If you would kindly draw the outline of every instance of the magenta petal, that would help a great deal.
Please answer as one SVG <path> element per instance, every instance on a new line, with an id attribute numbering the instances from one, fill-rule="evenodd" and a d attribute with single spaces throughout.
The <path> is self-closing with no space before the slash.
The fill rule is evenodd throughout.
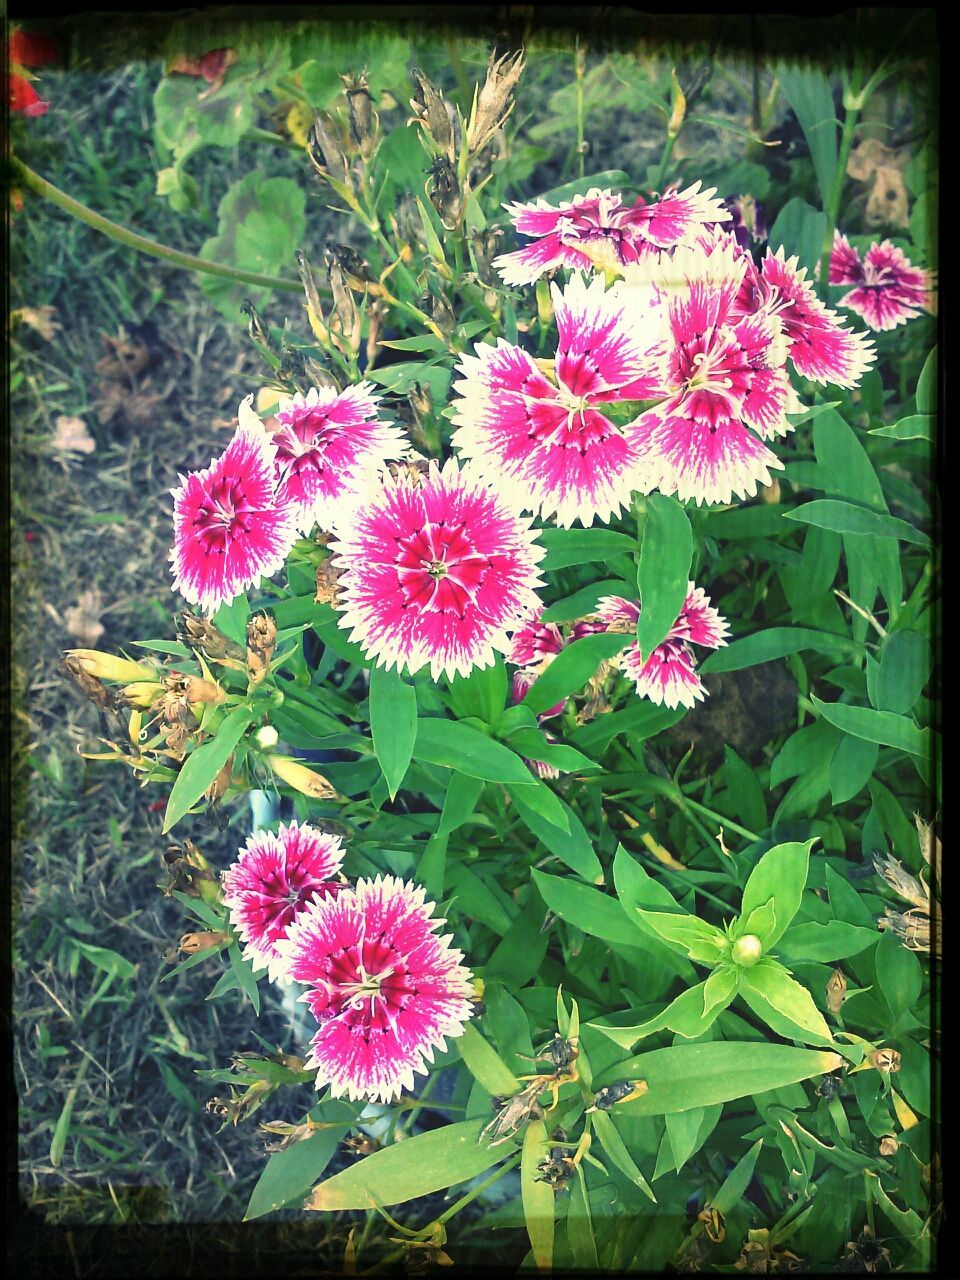
<path id="1" fill-rule="evenodd" d="M 174 492 L 174 546 L 170 554 L 174 576 L 173 589 L 211 613 L 261 579 L 280 571 L 297 535 L 291 505 L 277 500 L 274 491 L 275 473 L 273 444 L 265 432 L 250 425 L 240 426 L 225 451 L 204 470 L 181 478 L 182 486 Z"/>
<path id="2" fill-rule="evenodd" d="M 471 974 L 461 965 L 462 953 L 449 947 L 450 939 L 435 934 L 442 920 L 431 918 L 436 907 L 425 902 L 423 889 L 395 878 L 378 876 L 375 880 L 362 880 L 333 899 L 316 900 L 299 916 L 280 948 L 291 977 L 309 987 L 303 999 L 320 1026 L 312 1041 L 308 1066 L 317 1070 L 317 1089 L 329 1084 L 333 1095 L 390 1102 L 414 1085 L 414 1073 L 424 1073 L 437 1048 L 444 1048 L 446 1038 L 459 1036 L 473 1012 Z"/>
<path id="3" fill-rule="evenodd" d="M 700 231 L 704 225 L 727 221 L 731 216 L 719 200 L 714 200 L 715 187 L 701 193 L 699 181 L 683 191 L 665 195 L 659 200 L 642 208 L 631 220 L 643 236 L 658 248 L 670 248 L 689 241 L 694 233 Z"/>
<path id="4" fill-rule="evenodd" d="M 656 411 L 650 411 L 626 429 L 632 442 L 641 454 L 647 490 L 656 487 L 666 494 L 676 493 L 680 501 L 693 500 L 699 503 L 729 503 L 735 493 L 741 498 L 755 494 L 758 483 L 770 484 L 769 467 L 782 468 L 782 464 L 759 439 L 738 422 L 720 420 L 713 426 L 691 420 L 679 413 L 661 418 Z"/>
<path id="5" fill-rule="evenodd" d="M 847 285 L 859 283 L 863 277 L 863 266 L 858 251 L 850 245 L 846 237 L 837 230 L 834 236 L 834 241 L 829 262 L 829 273 L 828 280 L 831 285 Z"/>
<path id="6" fill-rule="evenodd" d="M 642 662 L 639 648 L 635 643 L 628 649 L 624 658 L 624 670 L 635 681 L 637 693 L 658 705 L 665 705 L 669 708 L 680 706 L 692 708 L 698 700 L 703 700 L 705 691 L 696 669 L 695 660 L 689 647 L 681 640 L 667 640 L 654 651 L 646 662 Z"/>
<path id="7" fill-rule="evenodd" d="M 680 639 L 706 647 L 716 648 L 726 645 L 729 631 L 728 625 L 715 608 L 711 606 L 709 599 L 701 588 L 697 589 L 691 581 L 689 585 L 688 595 L 676 623 L 671 627 L 667 639 Z"/>

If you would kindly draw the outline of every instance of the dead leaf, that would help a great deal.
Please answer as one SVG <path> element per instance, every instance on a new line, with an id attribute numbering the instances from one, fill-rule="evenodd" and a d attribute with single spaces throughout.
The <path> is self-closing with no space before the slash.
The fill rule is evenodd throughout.
<path id="1" fill-rule="evenodd" d="M 59 334 L 61 326 L 56 318 L 56 308 L 50 305 L 38 307 L 25 307 L 16 309 L 10 313 L 11 326 L 20 323 L 25 324 L 41 335 L 46 341 L 52 341 Z"/>
<path id="2" fill-rule="evenodd" d="M 86 647 L 94 647 L 104 633 L 104 628 L 99 619 L 103 609 L 103 599 L 101 593 L 95 588 L 81 594 L 76 605 L 65 611 L 64 620 L 68 632 L 83 643 Z"/>
<path id="3" fill-rule="evenodd" d="M 60 414 L 56 417 L 55 422 L 56 431 L 51 443 L 54 448 L 62 451 L 88 454 L 96 451 L 96 443 L 89 433 L 86 423 L 82 418 L 69 416 Z"/>
<path id="4" fill-rule="evenodd" d="M 909 223 L 909 201 L 902 174 L 907 157 L 902 149 L 891 149 L 875 139 L 862 140 L 851 153 L 847 169 L 850 176 L 869 185 L 865 216 L 866 224 L 872 228 L 887 226 L 906 228 Z"/>

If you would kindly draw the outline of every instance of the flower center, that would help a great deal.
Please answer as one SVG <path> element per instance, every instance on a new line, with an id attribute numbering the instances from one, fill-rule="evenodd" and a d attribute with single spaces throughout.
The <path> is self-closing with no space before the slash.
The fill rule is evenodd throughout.
<path id="1" fill-rule="evenodd" d="M 427 525 L 413 534 L 397 540 L 397 572 L 404 610 L 413 606 L 432 612 L 453 613 L 462 619 L 474 599 L 490 566 L 490 559 L 477 553 L 462 524 L 453 525 L 441 522 Z"/>
<path id="2" fill-rule="evenodd" d="M 239 477 L 224 476 L 214 482 L 210 487 L 194 519 L 193 523 L 207 554 L 225 554 L 229 549 L 232 539 L 239 534 L 248 533 L 251 527 L 251 516 L 254 509 L 244 493 L 242 481 Z"/>

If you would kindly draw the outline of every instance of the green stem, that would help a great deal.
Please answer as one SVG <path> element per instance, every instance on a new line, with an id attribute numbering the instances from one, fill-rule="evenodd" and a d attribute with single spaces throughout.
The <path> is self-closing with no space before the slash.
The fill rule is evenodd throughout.
<path id="1" fill-rule="evenodd" d="M 245 132 L 243 136 L 246 140 L 261 142 L 279 146 L 299 152 L 304 150 L 295 140 L 281 135 L 252 125 Z"/>
<path id="2" fill-rule="evenodd" d="M 668 134 L 661 157 L 656 179 L 655 184 L 655 190 L 662 193 L 668 165 L 676 142 L 679 136 L 679 132 L 671 136 Z"/>
<path id="3" fill-rule="evenodd" d="M 15 181 L 37 194 L 47 199 L 68 213 L 117 242 L 168 262 L 172 265 L 257 286 L 297 293 L 303 291 L 299 281 L 245 271 L 209 261 L 171 248 L 134 232 L 93 211 L 37 174 L 15 156 L 10 156 L 10 164 Z"/>
<path id="4" fill-rule="evenodd" d="M 731 819 L 712 810 L 699 802 L 692 799 L 688 794 L 684 793 L 684 802 L 720 824 L 736 832 L 745 838 L 755 842 L 760 839 L 759 835 L 740 825 Z"/>
<path id="5" fill-rule="evenodd" d="M 507 1172 L 518 1165 L 521 1159 L 521 1152 L 516 1152 L 513 1156 L 497 1167 L 485 1180 L 469 1191 L 440 1216 L 436 1221 L 442 1224 L 446 1222 Z"/>
<path id="6" fill-rule="evenodd" d="M 867 93 L 861 93 L 862 67 L 857 56 L 851 79 L 849 94 L 844 95 L 845 113 L 836 173 L 826 212 L 827 217 L 820 268 L 821 293 L 828 297 L 829 265 L 842 197 L 845 177 L 859 116 L 867 97 Z M 876 77 L 867 86 L 871 92 Z"/>

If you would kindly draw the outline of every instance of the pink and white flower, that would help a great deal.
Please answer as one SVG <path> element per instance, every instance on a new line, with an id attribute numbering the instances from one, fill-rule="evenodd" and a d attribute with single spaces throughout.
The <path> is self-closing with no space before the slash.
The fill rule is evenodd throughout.
<path id="1" fill-rule="evenodd" d="M 641 606 L 618 596 L 603 597 L 598 603 L 598 617 L 608 630 L 627 632 L 632 638 L 619 658 L 624 671 L 635 682 L 637 693 L 658 705 L 692 707 L 705 696 L 705 690 L 696 670 L 696 661 L 691 644 L 714 649 L 726 645 L 729 631 L 728 624 L 711 605 L 705 593 L 691 582 L 688 586 L 688 594 L 679 616 L 662 643 L 644 660 L 635 637 Z"/>
<path id="2" fill-rule="evenodd" d="M 627 439 L 641 457 L 644 491 L 656 489 L 698 502 L 729 502 L 734 493 L 741 497 L 755 493 L 758 483 L 770 484 L 770 468 L 783 465 L 763 442 L 783 435 L 792 429 L 786 414 L 798 408 L 785 366 L 789 348 L 779 317 L 770 310 L 739 314 L 735 305 L 750 259 L 737 252 L 733 237 L 722 237 L 710 245 L 680 251 L 660 262 L 644 287 L 629 276 L 616 291 L 629 302 L 663 316 L 664 339 L 653 349 L 663 401 L 623 428 Z"/>
<path id="3" fill-rule="evenodd" d="M 640 458 L 621 430 L 601 408 L 612 402 L 645 399 L 656 387 L 647 353 L 625 316 L 624 302 L 597 277 L 589 285 L 576 273 L 563 291 L 552 287 L 559 343 L 552 369 L 517 347 L 500 339 L 496 347 L 478 343 L 475 356 L 461 356 L 453 421 L 458 426 L 451 440 L 462 456 L 473 461 L 482 475 L 501 490 L 518 509 L 555 517 L 565 527 L 577 520 L 589 527 L 596 516 L 605 522 L 629 503 L 631 491 L 638 487 Z"/>
<path id="4" fill-rule="evenodd" d="M 546 552 L 536 541 L 530 522 L 510 511 L 494 489 L 469 468 L 461 470 L 451 458 L 440 471 L 435 463 L 419 482 L 403 471 L 395 477 L 383 476 L 377 494 L 357 509 L 332 546 L 342 610 L 340 623 L 379 665 L 401 668 L 404 663 L 411 674 L 429 663 L 435 681 L 443 671 L 450 677 L 493 664 L 496 651 L 507 652 L 510 634 L 524 614 L 538 604 L 536 589 L 542 585 L 536 565 Z"/>
<path id="5" fill-rule="evenodd" d="M 249 397 L 241 404 L 238 430 L 224 452 L 205 469 L 180 478 L 181 486 L 171 492 L 174 499 L 174 545 L 170 553 L 174 576 L 173 588 L 188 601 L 212 613 L 261 579 L 280 571 L 297 537 L 293 509 L 275 494 L 275 445 L 252 409 Z"/>
<path id="6" fill-rule="evenodd" d="M 761 310 L 777 313 L 790 345 L 789 359 L 799 374 L 819 384 L 831 383 L 848 388 L 856 386 L 875 359 L 875 348 L 865 334 L 855 332 L 843 326 L 837 314 L 818 299 L 796 257 L 785 258 L 782 246 L 774 253 L 769 249 L 758 271 L 750 261 L 735 307 L 741 315 L 749 315 Z"/>
<path id="7" fill-rule="evenodd" d="M 912 265 L 901 250 L 888 240 L 871 244 L 862 261 L 858 252 L 838 230 L 835 235 L 830 261 L 829 281 L 831 285 L 855 285 L 853 289 L 839 300 L 838 305 L 856 313 L 875 331 L 891 330 L 920 314 L 921 309 L 931 310 L 930 283 L 927 272 Z"/>
<path id="8" fill-rule="evenodd" d="M 270 981 L 284 981 L 286 965 L 277 947 L 299 914 L 313 901 L 335 896 L 343 887 L 340 875 L 344 852 L 339 837 L 325 833 L 311 826 L 294 821 L 287 825 L 280 825 L 276 833 L 259 831 L 250 836 L 237 859 L 223 874 L 223 901 L 229 909 L 231 922 L 244 944 L 244 954 L 258 969 L 266 965 Z"/>
<path id="9" fill-rule="evenodd" d="M 463 953 L 450 947 L 451 938 L 435 933 L 444 920 L 431 917 L 436 905 L 425 902 L 425 889 L 392 876 L 362 879 L 333 898 L 316 899 L 297 918 L 280 948 L 292 979 L 309 987 L 301 997 L 320 1026 L 313 1038 L 306 1066 L 317 1069 L 316 1088 L 330 1085 L 332 1095 L 389 1103 L 414 1086 L 414 1073 L 425 1074 L 437 1048 L 444 1048 L 446 1037 L 459 1037 L 473 1012 L 471 974 L 461 963 Z"/>
<path id="10" fill-rule="evenodd" d="M 311 388 L 305 396 L 298 394 L 282 403 L 276 414 L 280 427 L 274 434 L 278 480 L 278 500 L 292 505 L 299 530 L 307 532 L 314 523 L 329 531 L 360 499 L 360 491 L 368 484 L 379 464 L 406 456 L 409 445 L 401 429 L 378 418 L 379 404 L 371 383 L 365 382 L 341 390 Z"/>
<path id="11" fill-rule="evenodd" d="M 715 197 L 715 187 L 702 192 L 700 181 L 681 192 L 669 192 L 648 204 L 641 196 L 631 205 L 624 205 L 621 194 L 596 188 L 555 206 L 540 198 L 532 203 L 519 202 L 506 206 L 518 232 L 536 239 L 517 251 L 501 255 L 493 261 L 505 283 L 515 286 L 530 284 L 549 271 L 562 267 L 586 270 L 605 268 L 616 271 L 650 253 L 688 243 L 706 225 L 729 220 L 730 214 Z"/>

